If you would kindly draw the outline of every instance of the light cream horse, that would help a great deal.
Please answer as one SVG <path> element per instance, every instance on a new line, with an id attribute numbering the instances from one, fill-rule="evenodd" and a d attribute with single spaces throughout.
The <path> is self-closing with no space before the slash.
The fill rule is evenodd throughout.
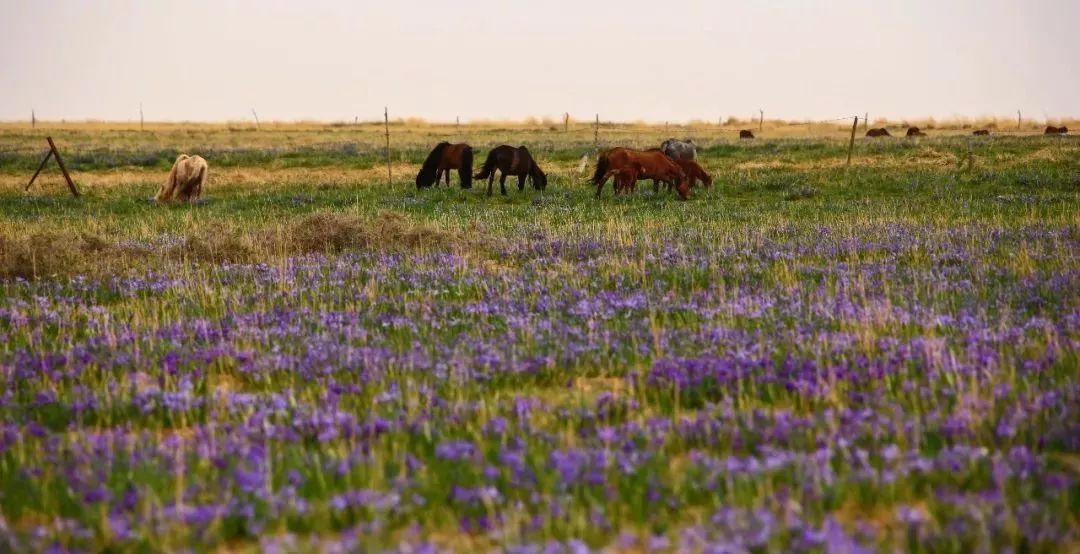
<path id="1" fill-rule="evenodd" d="M 208 178 L 208 165 L 204 158 L 197 155 L 193 156 L 182 154 L 176 160 L 167 179 L 161 186 L 155 198 L 156 202 L 166 202 L 175 200 L 185 202 L 195 202 L 201 194 L 202 189 Z"/>

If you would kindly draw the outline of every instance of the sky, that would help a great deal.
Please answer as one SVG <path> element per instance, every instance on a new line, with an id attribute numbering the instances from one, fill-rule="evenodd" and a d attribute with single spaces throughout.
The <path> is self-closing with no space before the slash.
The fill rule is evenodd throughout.
<path id="1" fill-rule="evenodd" d="M 1072 39 L 1080 20 L 1080 0 L 704 0 L 700 1 L 578 0 L 309 0 L 288 2 L 268 0 L 0 0 L 0 120 L 47 119 L 138 120 L 141 103 L 147 120 L 190 121 L 246 120 L 255 108 L 261 120 L 375 120 L 387 105 L 392 118 L 417 117 L 440 121 L 570 116 L 579 119 L 670 122 L 756 116 L 761 108 L 768 119 L 819 120 L 869 112 L 874 117 L 1014 116 L 1018 109 L 1033 119 L 1080 116 L 1080 50 Z"/>

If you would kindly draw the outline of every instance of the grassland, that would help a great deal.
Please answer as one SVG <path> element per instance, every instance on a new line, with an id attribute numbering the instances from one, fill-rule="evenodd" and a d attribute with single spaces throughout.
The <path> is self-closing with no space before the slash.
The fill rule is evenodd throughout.
<path id="1" fill-rule="evenodd" d="M 135 551 L 176 550 L 622 552 L 667 551 L 1068 551 L 1080 544 L 1080 358 L 1080 140 L 1029 134 L 974 138 L 958 127 L 917 139 L 858 140 L 849 169 L 845 128 L 768 124 L 761 140 L 737 142 L 730 127 L 603 125 L 598 145 L 653 146 L 669 136 L 692 136 L 717 184 L 685 201 L 649 191 L 594 201 L 579 160 L 595 150 L 591 125 L 443 126 L 392 124 L 392 184 L 387 179 L 380 125 L 153 125 L 146 131 L 103 124 L 76 124 L 36 130 L 0 125 L 0 458 L 0 548 Z M 467 140 L 481 153 L 500 143 L 527 144 L 551 176 L 548 188 L 486 197 L 479 187 L 416 191 L 411 179 L 431 144 Z M 148 201 L 179 151 L 204 155 L 212 167 L 206 202 L 192 206 L 157 206 Z M 85 197 L 69 199 L 54 168 L 26 194 L 21 188 L 41 157 L 44 135 L 55 138 Z"/>

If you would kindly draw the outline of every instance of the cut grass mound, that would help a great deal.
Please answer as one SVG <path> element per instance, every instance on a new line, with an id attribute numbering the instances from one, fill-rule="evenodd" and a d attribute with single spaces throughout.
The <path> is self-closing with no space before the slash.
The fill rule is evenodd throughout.
<path id="1" fill-rule="evenodd" d="M 421 223 L 399 212 L 383 210 L 370 218 L 333 211 L 318 211 L 281 226 L 265 226 L 254 230 L 232 223 L 217 221 L 194 228 L 182 236 L 160 235 L 136 240 L 116 240 L 70 229 L 38 232 L 27 236 L 0 234 L 0 277 L 32 279 L 56 275 L 105 274 L 120 270 L 171 262 L 247 263 L 264 262 L 278 257 L 317 253 L 338 253 L 361 250 L 389 251 L 423 249 L 443 249 L 463 244 L 463 236 L 430 223 Z"/>

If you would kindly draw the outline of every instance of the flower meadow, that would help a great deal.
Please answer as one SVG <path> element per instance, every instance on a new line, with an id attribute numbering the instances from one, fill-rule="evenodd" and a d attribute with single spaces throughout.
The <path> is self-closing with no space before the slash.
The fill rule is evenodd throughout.
<path id="1" fill-rule="evenodd" d="M 684 232 L 605 240 L 560 238 L 535 230 L 485 256 L 447 251 L 376 252 L 299 256 L 278 264 L 222 264 L 190 271 L 12 281 L 3 286 L 0 414 L 0 544 L 13 551 L 86 551 L 209 550 L 242 544 L 265 551 L 741 552 L 1052 551 L 1077 542 L 1080 306 L 1080 234 L 1075 227 L 865 223 L 842 228 L 778 226 L 726 241 Z"/>
<path id="2" fill-rule="evenodd" d="M 386 187 L 382 127 L 163 128 L 141 133 L 74 127 L 54 133 L 85 196 L 68 200 L 54 174 L 23 194 L 27 172 L 37 168 L 39 135 L 0 127 L 0 552 L 625 553 L 1076 552 L 1080 545 L 1080 142 L 1029 137 L 860 140 L 849 170 L 846 139 L 731 140 L 724 129 L 699 129 L 701 162 L 717 180 L 684 203 L 650 190 L 596 201 L 577 166 L 595 130 L 529 130 L 528 144 L 552 179 L 544 192 L 512 190 L 506 198 L 452 187 L 415 192 L 411 178 L 434 137 L 465 133 L 481 154 L 497 143 L 526 140 L 520 128 L 394 128 L 394 185 Z M 178 150 L 205 155 L 212 168 L 205 203 L 169 208 L 147 203 Z M 612 126 L 603 139 L 648 148 L 667 138 L 667 129 Z"/>

